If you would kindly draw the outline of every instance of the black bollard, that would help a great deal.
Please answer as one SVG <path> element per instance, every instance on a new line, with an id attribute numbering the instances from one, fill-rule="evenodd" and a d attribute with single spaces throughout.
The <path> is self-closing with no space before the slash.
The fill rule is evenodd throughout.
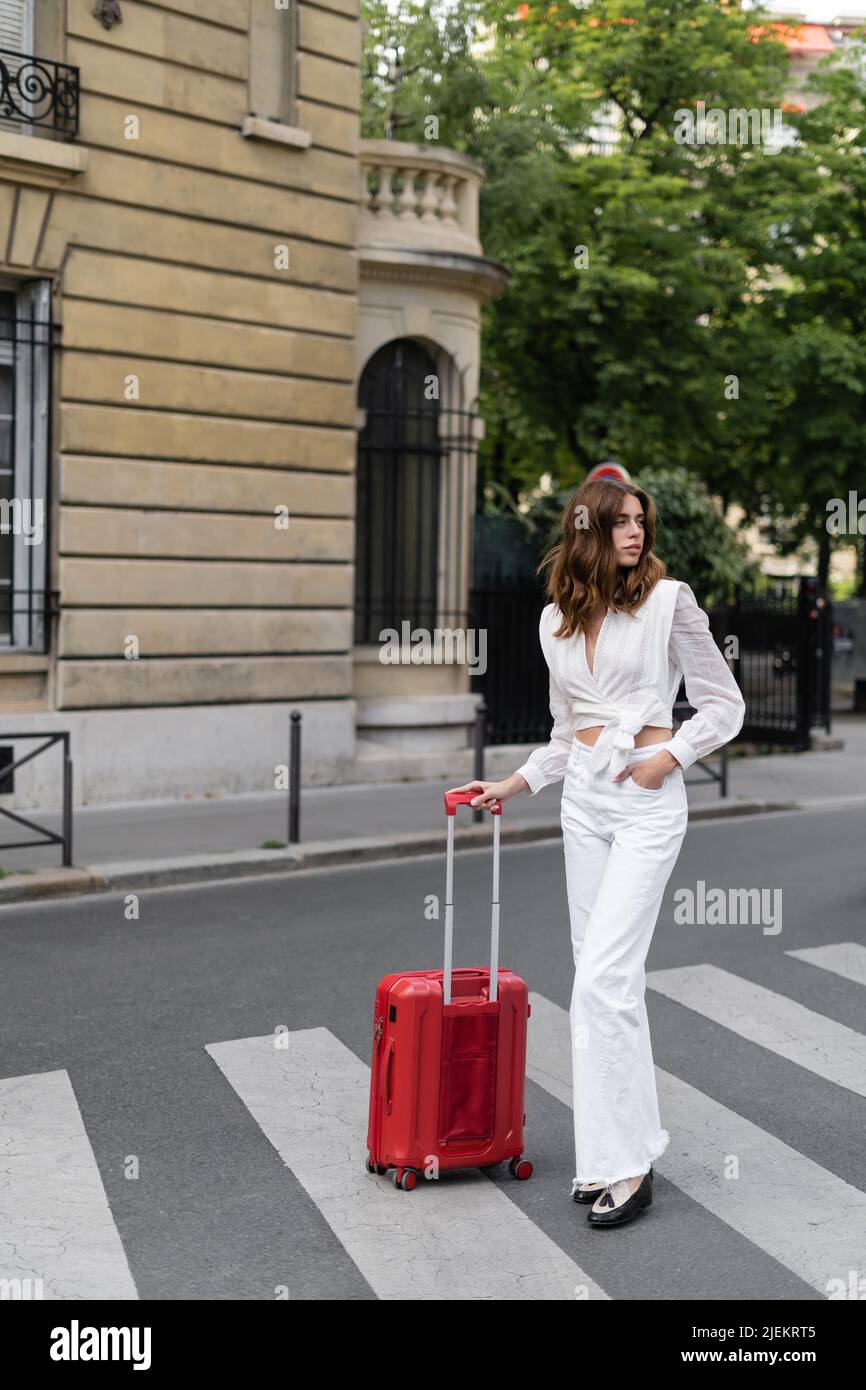
<path id="1" fill-rule="evenodd" d="M 70 752 L 70 735 L 66 732 L 63 736 L 63 772 L 62 811 L 63 865 L 69 867 L 73 862 L 73 765 Z"/>
<path id="2" fill-rule="evenodd" d="M 290 716 L 289 784 L 288 823 L 288 844 L 298 844 L 300 840 L 300 783 L 301 761 L 301 722 L 302 716 L 299 711 L 293 711 Z"/>

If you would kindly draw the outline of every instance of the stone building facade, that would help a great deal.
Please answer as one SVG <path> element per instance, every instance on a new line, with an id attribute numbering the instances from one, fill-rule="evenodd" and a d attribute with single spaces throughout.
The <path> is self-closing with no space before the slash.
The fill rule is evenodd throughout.
<path id="1" fill-rule="evenodd" d="M 303 714 L 305 783 L 416 775 L 440 749 L 466 746 L 471 715 L 466 669 L 383 667 L 372 628 L 358 629 L 357 482 L 364 374 L 375 357 L 386 378 L 396 356 L 410 373 L 426 363 L 460 388 L 431 421 L 435 474 L 408 448 L 438 535 L 429 608 L 465 609 L 474 480 L 480 308 L 505 282 L 504 270 L 485 259 L 477 237 L 478 165 L 453 151 L 359 139 L 359 0 L 301 0 L 282 9 L 271 0 L 167 0 L 95 5 L 88 0 L 0 0 L 0 57 L 15 107 L 0 123 L 0 415 L 5 426 L 5 523 L 0 540 L 0 708 L 7 733 L 71 731 L 77 803 L 271 790 L 277 765 L 286 762 L 289 712 Z M 365 456 L 365 545 L 393 547 L 417 509 L 406 497 L 385 516 L 381 465 L 384 435 Z M 6 806 L 56 802 L 58 777 L 48 754 L 19 769 Z M 461 416 L 459 449 L 450 434 L 454 409 Z"/>

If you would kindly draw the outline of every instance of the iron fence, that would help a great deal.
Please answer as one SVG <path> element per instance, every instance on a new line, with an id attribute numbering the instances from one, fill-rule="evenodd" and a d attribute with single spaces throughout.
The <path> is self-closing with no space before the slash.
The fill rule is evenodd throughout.
<path id="1" fill-rule="evenodd" d="M 59 731 L 54 733 L 10 732 L 3 731 L 2 738 L 8 747 L 0 746 L 0 796 L 14 791 L 14 776 L 19 769 L 57 744 L 62 745 L 62 829 L 60 835 L 0 805 L 0 816 L 37 833 L 38 839 L 0 843 L 0 851 L 41 846 L 45 844 L 60 844 L 62 848 L 62 864 L 67 867 L 72 865 L 73 816 L 72 812 L 73 772 L 70 735 L 68 731 Z M 46 740 L 39 746 L 18 759 L 8 756 L 12 743 L 23 740 L 32 740 L 37 738 Z"/>
<path id="2" fill-rule="evenodd" d="M 803 579 L 796 590 L 757 595 L 738 592 L 732 604 L 707 609 L 712 634 L 724 654 L 729 637 L 738 639 L 731 668 L 746 702 L 746 716 L 739 740 L 809 748 L 813 727 L 830 728 L 830 666 L 832 655 L 832 606 L 813 579 Z M 487 628 L 487 672 L 472 678 L 472 690 L 485 699 L 485 744 L 544 743 L 550 735 L 549 674 L 538 644 L 538 619 L 546 601 L 541 580 L 526 577 L 472 588 L 470 602 L 470 626 Z M 692 714 L 683 681 L 677 696 L 676 713 L 683 720 Z"/>

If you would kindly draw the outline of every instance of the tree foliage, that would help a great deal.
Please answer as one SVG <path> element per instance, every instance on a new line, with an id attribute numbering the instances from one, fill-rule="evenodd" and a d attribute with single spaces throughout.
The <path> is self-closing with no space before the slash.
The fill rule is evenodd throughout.
<path id="1" fill-rule="evenodd" d="M 615 456 L 637 477 L 649 470 L 683 469 L 766 526 L 779 550 L 795 550 L 807 535 L 819 541 L 825 568 L 830 544 L 825 525 L 827 499 L 857 485 L 866 427 L 861 408 L 866 304 L 864 86 L 858 72 L 828 69 L 816 79 L 823 105 L 795 118 L 801 143 L 771 155 L 761 143 L 686 144 L 675 138 L 680 113 L 697 108 L 778 111 L 788 76 L 788 52 L 762 12 L 707 0 L 594 0 L 583 6 L 539 0 L 457 0 L 457 4 L 401 5 L 395 15 L 377 0 L 368 5 L 364 133 L 423 141 L 438 116 L 438 140 L 482 161 L 481 238 L 486 254 L 509 268 L 508 290 L 485 307 L 480 408 L 487 426 L 479 463 L 482 485 L 495 482 L 516 497 L 551 472 L 557 488 L 575 486 L 594 463 Z M 602 107 L 619 121 L 620 137 L 611 154 L 591 153 Z"/>

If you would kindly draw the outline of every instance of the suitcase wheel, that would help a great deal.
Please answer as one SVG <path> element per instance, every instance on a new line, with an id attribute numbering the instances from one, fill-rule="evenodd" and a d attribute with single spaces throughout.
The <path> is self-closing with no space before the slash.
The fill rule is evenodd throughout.
<path id="1" fill-rule="evenodd" d="M 415 1169 L 406 1167 L 408 1168 L 398 1168 L 394 1170 L 394 1176 L 393 1180 L 396 1186 L 405 1191 L 409 1191 L 413 1190 L 417 1182 L 417 1173 Z"/>
<path id="2" fill-rule="evenodd" d="M 509 1166 L 509 1170 L 512 1175 L 519 1180 L 526 1180 L 533 1174 L 533 1164 L 527 1159 L 520 1157 L 515 1157 L 510 1160 Z"/>
<path id="3" fill-rule="evenodd" d="M 388 1171 L 386 1167 L 382 1165 L 373 1162 L 368 1151 L 367 1153 L 365 1163 L 366 1170 L 370 1173 L 375 1173 L 379 1175 L 383 1175 Z"/>

